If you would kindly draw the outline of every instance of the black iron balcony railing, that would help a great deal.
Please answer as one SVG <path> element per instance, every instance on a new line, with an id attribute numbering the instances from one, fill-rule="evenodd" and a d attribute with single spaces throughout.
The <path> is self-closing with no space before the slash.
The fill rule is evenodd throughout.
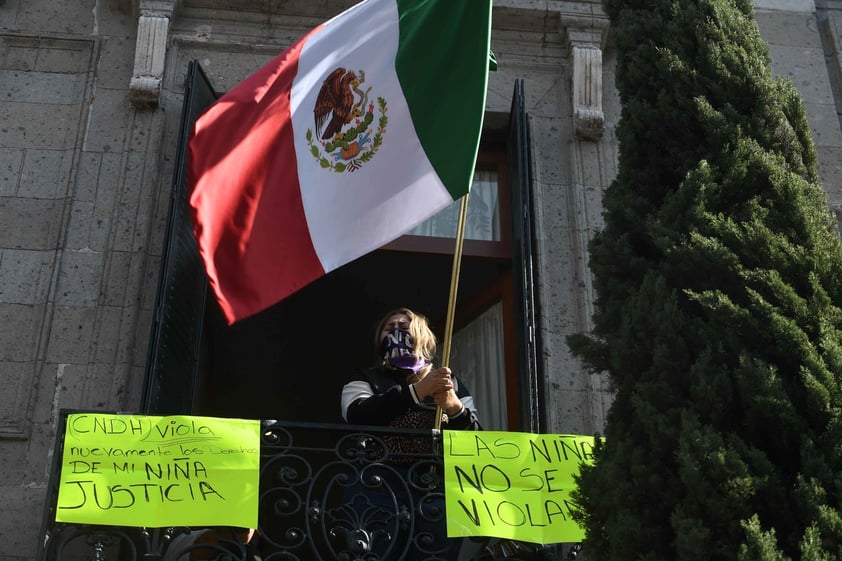
<path id="1" fill-rule="evenodd" d="M 247 546 L 230 532 L 193 528 L 144 528 L 56 523 L 55 518 L 61 438 L 59 434 L 37 561 L 254 561 L 256 555 L 265 561 L 385 561 L 411 559 L 482 561 L 497 559 L 544 560 L 560 558 L 561 548 L 484 538 L 447 540 L 444 504 L 443 469 L 440 435 L 422 431 L 341 425 L 264 421 L 261 442 L 259 524 L 256 540 Z M 567 558 L 575 557 L 577 546 L 569 549 Z"/>

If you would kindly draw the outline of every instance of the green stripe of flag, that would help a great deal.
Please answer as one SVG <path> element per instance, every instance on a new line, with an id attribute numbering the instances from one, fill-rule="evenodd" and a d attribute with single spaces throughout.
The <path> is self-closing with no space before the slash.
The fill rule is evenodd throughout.
<path id="1" fill-rule="evenodd" d="M 407 102 L 418 137 L 431 163 L 453 198 L 457 199 L 468 192 L 472 179 L 484 114 L 487 88 L 491 25 L 491 0 L 397 0 L 400 36 L 396 62 L 396 71 Z"/>

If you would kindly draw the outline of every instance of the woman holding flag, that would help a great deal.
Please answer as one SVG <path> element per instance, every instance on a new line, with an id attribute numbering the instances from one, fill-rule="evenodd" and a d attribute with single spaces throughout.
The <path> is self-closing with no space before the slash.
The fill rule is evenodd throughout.
<path id="1" fill-rule="evenodd" d="M 436 339 L 425 317 L 407 308 L 399 308 L 388 313 L 380 321 L 375 331 L 374 346 L 377 359 L 374 366 L 361 370 L 343 388 L 341 399 L 342 416 L 349 423 L 415 429 L 481 430 L 471 395 L 467 388 L 455 378 L 448 367 L 433 368 L 432 361 L 436 353 Z M 464 540 L 447 538 L 444 514 L 444 498 L 442 487 L 429 478 L 430 467 L 421 461 L 433 451 L 435 440 L 429 437 L 409 437 L 402 435 L 388 435 L 383 438 L 388 454 L 379 467 L 369 466 L 359 471 L 353 483 L 346 487 L 344 502 L 352 506 L 360 504 L 367 513 L 370 503 L 385 511 L 400 510 L 393 488 L 403 486 L 405 492 L 414 496 L 415 529 L 408 538 L 412 540 L 405 551 L 404 560 L 426 559 L 430 556 L 449 560 L 456 559 Z M 391 558 L 384 550 L 377 553 Z M 398 547 L 397 540 L 389 548 Z"/>

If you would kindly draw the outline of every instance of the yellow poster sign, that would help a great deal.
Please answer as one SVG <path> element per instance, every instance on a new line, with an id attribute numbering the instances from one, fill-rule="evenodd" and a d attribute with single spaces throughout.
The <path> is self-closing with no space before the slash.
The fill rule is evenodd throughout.
<path id="1" fill-rule="evenodd" d="M 260 438 L 260 421 L 190 416 L 156 416 L 80 413 L 67 416 L 56 518 L 58 522 L 154 527 L 204 525 L 234 526 L 255 528 L 257 524 Z"/>
<path id="2" fill-rule="evenodd" d="M 544 544 L 580 542 L 585 534 L 571 516 L 572 506 L 570 494 L 576 485 L 573 478 L 582 463 L 592 463 L 594 437 L 567 435 L 546 435 L 526 433 L 483 431 L 444 431 L 445 496 L 448 537 L 489 536 Z"/>

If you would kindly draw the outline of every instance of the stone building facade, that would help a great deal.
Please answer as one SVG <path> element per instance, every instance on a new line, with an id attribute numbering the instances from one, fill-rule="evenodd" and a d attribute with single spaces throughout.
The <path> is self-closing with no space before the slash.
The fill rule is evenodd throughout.
<path id="1" fill-rule="evenodd" d="M 32 559 L 36 553 L 59 410 L 141 411 L 178 143 L 186 71 L 189 60 L 198 60 L 216 91 L 225 92 L 317 24 L 355 3 L 347 0 L 0 0 L 0 325 L 0 537 L 0 561 Z M 614 53 L 607 21 L 597 0 L 494 0 L 492 46 L 500 66 L 490 77 L 487 110 L 490 117 L 509 115 L 514 81 L 522 80 L 529 131 L 533 237 L 534 338 L 541 343 L 537 356 L 543 431 L 555 433 L 591 434 L 601 429 L 611 397 L 604 379 L 585 370 L 569 353 L 564 336 L 588 329 L 593 297 L 587 265 L 587 241 L 601 223 L 601 193 L 615 175 L 618 149 L 614 133 L 620 106 L 613 85 Z M 842 0 L 755 0 L 757 21 L 771 49 L 774 73 L 790 77 L 803 96 L 819 156 L 820 172 L 832 210 L 842 212 L 842 63 Z"/>

